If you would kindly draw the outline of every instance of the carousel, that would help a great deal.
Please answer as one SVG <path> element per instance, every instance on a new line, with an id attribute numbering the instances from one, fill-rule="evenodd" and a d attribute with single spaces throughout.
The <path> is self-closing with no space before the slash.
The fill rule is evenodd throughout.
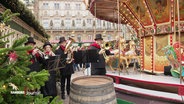
<path id="1" fill-rule="evenodd" d="M 119 37 L 117 41 L 119 45 L 118 50 L 119 50 L 119 54 L 113 57 L 119 57 L 119 67 L 121 63 L 124 67 L 118 70 L 114 71 L 114 68 L 110 65 L 113 61 L 111 58 L 106 56 L 106 60 L 108 67 L 109 65 L 111 70 L 106 74 L 114 79 L 114 85 L 117 90 L 126 93 L 143 96 L 155 98 L 160 100 L 164 100 L 183 103 L 184 87 L 183 81 L 184 71 L 184 8 L 184 0 L 86 0 L 86 4 L 91 13 L 96 17 L 102 20 L 113 22 L 118 24 L 117 32 L 117 36 Z M 133 54 L 129 55 L 125 54 L 122 54 L 124 50 L 123 45 L 119 44 L 124 44 L 124 39 L 122 39 L 121 32 L 124 30 L 121 30 L 121 24 L 125 24 L 131 27 L 135 32 L 139 40 L 140 50 L 140 55 Z M 127 66 L 130 64 L 130 60 L 136 60 L 140 66 L 139 71 L 135 71 L 131 72 L 130 68 Z M 131 40 L 129 43 L 130 47 L 128 51 L 135 51 L 134 40 L 131 44 Z M 125 69 L 125 73 L 123 73 L 122 69 Z M 133 68 L 135 69 L 135 64 Z M 166 75 L 170 74 L 171 76 Z"/>

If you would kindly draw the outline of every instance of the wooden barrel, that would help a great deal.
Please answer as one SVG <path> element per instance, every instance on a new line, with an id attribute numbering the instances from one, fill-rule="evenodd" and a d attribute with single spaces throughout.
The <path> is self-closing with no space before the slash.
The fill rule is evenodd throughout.
<path id="1" fill-rule="evenodd" d="M 70 97 L 69 104 L 117 104 L 115 91 L 114 88 L 113 82 L 112 78 L 104 76 L 82 76 L 84 77 L 79 77 L 72 80 L 71 84 Z"/>

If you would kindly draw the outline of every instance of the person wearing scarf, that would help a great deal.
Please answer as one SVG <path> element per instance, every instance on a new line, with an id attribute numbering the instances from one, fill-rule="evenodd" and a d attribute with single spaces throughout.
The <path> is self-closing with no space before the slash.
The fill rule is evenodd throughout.
<path id="1" fill-rule="evenodd" d="M 102 47 L 99 45 L 103 44 L 103 39 L 101 34 L 96 34 L 95 41 L 95 42 L 90 45 L 89 50 L 96 50 L 97 52 L 97 62 L 92 62 L 91 65 L 91 75 L 105 75 L 106 73 L 105 63 L 105 59 L 103 55 L 103 52 L 105 52 L 105 50 L 100 48 Z"/>
<path id="2" fill-rule="evenodd" d="M 37 71 L 37 72 L 41 70 L 40 63 L 41 65 L 43 61 L 43 57 L 42 59 L 40 52 L 39 54 L 38 49 L 36 49 L 33 47 L 37 44 L 36 43 L 33 38 L 34 37 L 28 37 L 28 40 L 25 44 L 25 46 L 30 46 L 33 48 L 27 51 L 28 55 L 31 55 L 31 59 L 30 60 L 32 64 L 28 66 L 30 69 L 31 70 L 27 73 L 29 73 L 33 71 Z"/>
<path id="3" fill-rule="evenodd" d="M 71 76 L 74 72 L 73 66 L 73 62 L 69 63 L 66 63 L 66 66 L 65 67 L 60 69 L 61 83 L 61 98 L 64 99 L 65 99 L 65 82 L 67 81 L 66 87 L 67 95 L 71 94 L 70 93 L 70 90 Z M 60 37 L 60 41 L 59 42 L 60 46 L 59 47 L 55 52 L 56 55 L 60 55 L 62 58 L 66 59 L 67 57 L 67 53 L 65 53 L 65 47 L 67 43 L 65 39 L 65 37 Z"/>
<path id="4" fill-rule="evenodd" d="M 48 69 L 46 61 L 49 61 L 49 57 L 55 56 L 55 55 L 52 50 L 52 46 L 50 42 L 45 42 L 43 46 L 44 52 L 44 57 L 45 61 L 44 65 L 45 63 L 44 67 L 47 71 L 48 70 L 50 75 L 48 80 L 49 81 L 45 82 L 45 86 L 41 87 L 41 93 L 45 96 L 43 97 L 47 96 L 51 96 L 53 97 L 49 100 L 51 101 L 57 96 L 56 83 L 56 70 Z"/>

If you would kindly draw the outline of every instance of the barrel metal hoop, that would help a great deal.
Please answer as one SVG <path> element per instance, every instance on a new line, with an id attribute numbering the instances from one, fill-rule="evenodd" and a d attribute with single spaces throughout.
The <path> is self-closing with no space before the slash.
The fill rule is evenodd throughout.
<path id="1" fill-rule="evenodd" d="M 80 101 L 78 101 L 74 99 L 70 96 L 70 98 L 68 98 L 78 104 L 100 104 L 98 103 L 100 102 L 89 102 L 85 103 Z M 106 104 L 114 100 L 115 98 L 116 100 L 116 96 L 114 95 L 109 99 L 105 100 L 101 102 L 100 103 L 101 104 Z M 71 104 L 71 103 L 70 102 L 70 104 Z M 116 104 L 116 103 L 115 102 L 115 104 Z"/>

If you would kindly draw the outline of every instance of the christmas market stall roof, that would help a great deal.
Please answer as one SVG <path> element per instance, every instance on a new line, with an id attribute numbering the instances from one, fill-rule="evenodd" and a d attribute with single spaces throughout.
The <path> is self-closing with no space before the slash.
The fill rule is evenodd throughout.
<path id="1" fill-rule="evenodd" d="M 88 3 L 88 7 L 92 14 L 98 18 L 100 19 L 118 23 L 118 11 L 119 13 L 119 23 L 126 24 L 127 24 L 133 27 L 137 32 L 142 34 L 143 35 L 160 34 L 173 32 L 174 23 L 175 22 L 176 22 L 176 27 L 177 29 L 177 7 L 176 2 L 177 0 L 89 0 Z M 179 0 L 180 1 L 179 6 L 181 26 L 183 26 L 184 14 L 184 0 Z M 182 30 L 180 31 L 184 31 L 183 27 Z M 174 17 L 175 19 L 175 21 L 174 21 Z M 119 5 L 119 10 L 118 8 Z"/>
<path id="2" fill-rule="evenodd" d="M 8 9 L 9 9 L 14 13 L 20 13 L 20 14 L 19 18 L 21 19 L 30 26 L 34 28 L 37 32 L 45 38 L 49 38 L 49 35 L 48 35 L 43 27 L 43 26 L 40 25 L 40 24 L 33 14 L 21 1 L 17 0 L 0 0 L 0 6 L 2 5 Z"/>

